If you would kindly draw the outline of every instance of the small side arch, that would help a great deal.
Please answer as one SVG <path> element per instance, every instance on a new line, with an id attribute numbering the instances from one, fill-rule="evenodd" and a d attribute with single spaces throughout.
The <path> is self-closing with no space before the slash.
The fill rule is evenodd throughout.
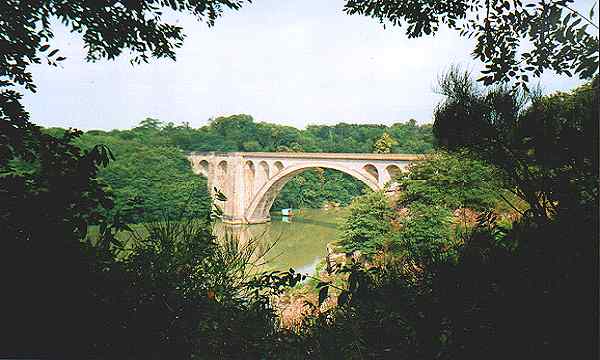
<path id="1" fill-rule="evenodd" d="M 270 171 L 269 164 L 265 161 L 264 160 L 259 162 L 256 171 L 256 175 L 254 189 L 255 193 L 261 189 L 265 183 L 267 183 L 269 179 L 270 175 Z"/>
<path id="2" fill-rule="evenodd" d="M 248 204 L 251 200 L 254 190 L 254 184 L 256 172 L 254 164 L 251 160 L 247 160 L 244 166 L 244 182 L 245 186 L 244 193 L 245 204 Z"/>
<path id="3" fill-rule="evenodd" d="M 270 175 L 270 170 L 269 166 L 267 162 L 263 160 L 264 161 L 260 161 L 259 166 L 259 171 L 260 171 L 262 176 L 266 179 L 269 179 Z"/>
<path id="4" fill-rule="evenodd" d="M 226 175 L 228 170 L 228 164 L 226 160 L 223 160 L 218 163 L 219 174 L 223 174 Z"/>
<path id="5" fill-rule="evenodd" d="M 402 171 L 400 167 L 392 164 L 393 165 L 388 165 L 385 169 L 389 178 L 393 180 L 394 179 L 402 173 Z"/>
<path id="6" fill-rule="evenodd" d="M 205 176 L 203 177 L 208 177 L 209 171 L 209 162 L 206 160 L 202 160 L 198 163 L 198 167 L 200 175 Z"/>
<path id="7" fill-rule="evenodd" d="M 192 170 L 194 174 L 206 177 L 208 177 L 210 163 L 205 159 L 204 159 L 198 157 L 192 156 L 188 158 L 190 162 Z"/>
<path id="8" fill-rule="evenodd" d="M 282 169 L 283 171 L 284 166 L 282 162 L 280 161 L 275 161 L 274 164 L 274 168 L 276 169 L 276 173 L 279 173 Z"/>
<path id="9" fill-rule="evenodd" d="M 366 171 L 366 172 L 377 184 L 379 181 L 379 173 L 377 169 L 374 165 L 370 164 L 367 164 L 363 166 L 363 170 Z"/>
<path id="10" fill-rule="evenodd" d="M 227 195 L 228 191 L 227 186 L 229 182 L 227 178 L 228 170 L 228 165 L 227 161 L 223 160 L 218 163 L 216 171 L 216 185 L 218 190 L 226 194 Z"/>

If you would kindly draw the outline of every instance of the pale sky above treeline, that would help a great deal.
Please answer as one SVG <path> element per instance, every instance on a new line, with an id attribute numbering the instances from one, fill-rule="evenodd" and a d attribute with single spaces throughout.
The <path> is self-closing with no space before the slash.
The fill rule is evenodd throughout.
<path id="1" fill-rule="evenodd" d="M 257 120 L 303 128 L 308 124 L 363 123 L 390 124 L 414 118 L 420 123 L 431 122 L 433 109 L 441 98 L 435 91 L 436 79 L 453 63 L 478 73 L 482 65 L 471 58 L 474 41 L 460 37 L 455 31 L 443 30 L 433 37 L 408 39 L 401 28 L 384 27 L 375 19 L 342 13 L 344 0 L 305 0 L 301 1 L 257 0 L 238 11 L 228 11 L 211 28 L 190 16 L 178 15 L 174 18 L 184 29 L 187 36 L 183 47 L 177 51 L 177 60 L 151 60 L 149 64 L 131 66 L 127 54 L 114 61 L 84 62 L 85 53 L 79 36 L 58 25 L 55 30 L 56 37 L 53 44 L 66 59 L 59 68 L 40 65 L 33 67 L 34 79 L 38 85 L 37 94 L 26 94 L 25 102 L 34 122 L 47 127 L 73 127 L 83 129 L 127 129 L 148 117 L 176 123 L 188 122 L 194 127 L 206 125 L 208 118 L 243 113 L 252 115 Z M 582 82 L 576 78 L 559 77 L 552 73 L 545 73 L 541 80 L 541 87 L 547 92 L 570 89 Z M 575 3 L 586 15 L 595 1 L 582 0 Z"/>

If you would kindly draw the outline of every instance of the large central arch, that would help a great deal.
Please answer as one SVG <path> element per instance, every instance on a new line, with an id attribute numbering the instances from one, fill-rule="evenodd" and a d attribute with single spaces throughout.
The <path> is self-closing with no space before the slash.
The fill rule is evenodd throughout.
<path id="1" fill-rule="evenodd" d="M 256 194 L 247 209 L 244 215 L 248 222 L 265 222 L 270 220 L 270 210 L 274 201 L 287 182 L 297 175 L 310 169 L 322 168 L 333 169 L 347 174 L 359 180 L 375 191 L 380 189 L 376 179 L 367 176 L 355 170 L 343 166 L 324 163 L 313 163 L 311 164 L 302 164 L 288 167 L 274 176 L 261 187 Z"/>

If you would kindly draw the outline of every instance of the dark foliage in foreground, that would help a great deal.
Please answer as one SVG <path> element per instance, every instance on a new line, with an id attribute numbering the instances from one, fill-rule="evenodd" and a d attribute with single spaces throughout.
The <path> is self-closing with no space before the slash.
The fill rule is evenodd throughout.
<path id="1" fill-rule="evenodd" d="M 499 226 L 493 212 L 483 211 L 474 230 L 467 233 L 455 259 L 434 258 L 424 259 L 421 253 L 409 251 L 405 257 L 368 270 L 358 266 L 350 268 L 347 289 L 338 296 L 339 307 L 308 318 L 301 331 L 307 350 L 315 358 L 434 359 L 476 359 L 597 357 L 598 311 L 598 167 L 592 168 L 595 156 L 591 146 L 597 143 L 598 79 L 568 94 L 558 94 L 538 99 L 513 122 L 488 122 L 490 117 L 484 112 L 472 117 L 456 116 L 456 109 L 464 109 L 475 103 L 485 103 L 486 96 L 472 93 L 469 102 L 449 100 L 440 106 L 436 119 L 437 138 L 444 144 L 470 151 L 505 171 L 505 184 L 526 202 L 528 208 L 509 230 Z M 520 142 L 518 146 L 497 134 L 502 129 Z M 520 138 L 521 129 L 534 124 L 539 127 L 525 137 Z M 517 158 L 488 156 L 501 148 Z M 582 143 L 560 141 L 576 132 Z M 470 121 L 469 126 L 450 127 L 450 121 Z M 493 90 L 509 101 L 511 95 L 500 90 Z M 533 151 L 542 142 L 546 152 Z M 549 153 L 558 155 L 550 164 Z M 462 84 L 449 84 L 452 91 Z M 493 108 L 495 114 L 508 108 Z M 587 177 L 581 178 L 572 174 L 585 173 Z M 546 197 L 552 198 L 552 205 L 545 202 Z M 523 180 L 523 173 L 531 174 Z M 520 167 L 514 169 L 515 160 Z"/>
<path id="2" fill-rule="evenodd" d="M 116 232 L 125 230 L 126 225 L 102 224 L 100 237 L 93 241 L 79 242 L 74 239 L 60 243 L 55 241 L 42 243 L 22 241 L 5 241 L 2 256 L 3 283 L 10 291 L 3 296 L 3 323 L 11 330 L 3 335 L 1 352 L 3 356 L 24 356 L 50 358 L 107 358 L 152 359 L 177 358 L 221 359 L 236 358 L 241 354 L 246 358 L 255 359 L 277 347 L 278 321 L 268 299 L 276 282 L 292 287 L 298 279 L 276 275 L 265 283 L 252 283 L 250 271 L 257 255 L 254 243 L 239 245 L 237 239 L 229 239 L 223 243 L 216 243 L 207 220 L 174 221 L 164 220 L 145 225 L 145 231 L 132 234 L 131 240 L 124 243 L 115 238 Z"/>
<path id="3" fill-rule="evenodd" d="M 337 299 L 343 305 L 318 315 L 308 317 L 300 331 L 306 352 L 314 358 L 378 359 L 494 359 L 542 357 L 556 359 L 572 356 L 574 349 L 581 355 L 594 355 L 594 335 L 597 331 L 595 300 L 597 296 L 595 268 L 596 254 L 590 251 L 590 238 L 595 231 L 594 220 L 588 219 L 561 219 L 541 228 L 531 224 L 519 223 L 500 241 L 496 240 L 495 224 L 482 222 L 481 226 L 460 249 L 457 261 L 434 262 L 426 266 L 407 260 L 368 270 L 358 267 L 352 270 L 347 291 Z M 517 241 L 521 245 L 509 250 Z"/>
<path id="4" fill-rule="evenodd" d="M 561 93 L 546 97 L 532 98 L 530 106 L 526 107 L 527 98 L 523 94 L 511 92 L 503 87 L 482 89 L 473 82 L 468 73 L 453 68 L 440 83 L 440 91 L 447 99 L 436 108 L 435 115 L 434 132 L 440 147 L 453 151 L 463 148 L 468 149 L 471 153 L 503 170 L 508 187 L 516 195 L 528 203 L 530 207 L 526 215 L 534 218 L 536 222 L 545 222 L 558 215 L 558 211 L 579 211 L 581 206 L 590 211 L 598 204 L 598 188 L 597 178 L 599 166 L 598 159 L 598 77 L 570 93 Z"/>

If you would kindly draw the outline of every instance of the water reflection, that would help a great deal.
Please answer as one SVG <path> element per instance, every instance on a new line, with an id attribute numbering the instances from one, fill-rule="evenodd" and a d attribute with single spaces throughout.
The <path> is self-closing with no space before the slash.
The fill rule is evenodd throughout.
<path id="1" fill-rule="evenodd" d="M 252 225 L 233 225 L 220 223 L 215 226 L 215 233 L 220 240 L 229 237 L 238 239 L 240 245 L 244 245 L 253 240 L 256 241 L 259 253 L 267 252 L 263 259 L 265 263 L 265 269 L 284 270 L 291 268 L 304 272 L 312 272 L 315 266 L 326 254 L 326 244 L 336 240 L 337 224 L 346 213 L 345 209 L 320 210 L 314 209 L 299 210 L 293 217 L 273 214 L 271 223 Z"/>

